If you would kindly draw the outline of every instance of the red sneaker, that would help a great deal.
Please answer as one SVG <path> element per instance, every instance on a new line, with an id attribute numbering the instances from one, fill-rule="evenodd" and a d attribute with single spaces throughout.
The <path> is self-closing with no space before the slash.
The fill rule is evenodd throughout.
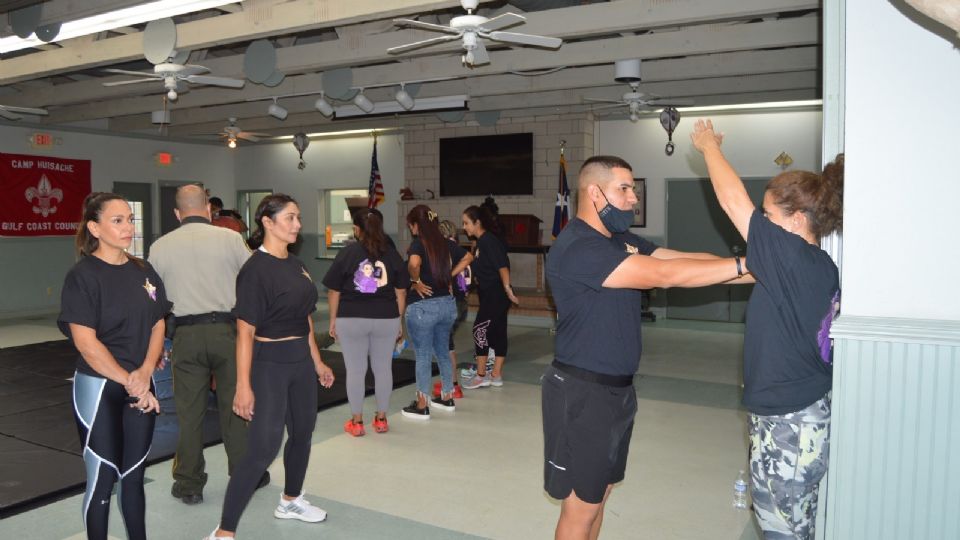
<path id="1" fill-rule="evenodd" d="M 457 383 L 455 381 L 454 385 L 453 398 L 456 399 L 462 399 L 464 396 L 461 386 Z"/>
<path id="2" fill-rule="evenodd" d="M 381 419 L 382 418 L 375 417 L 373 423 L 374 430 L 378 433 L 384 433 L 388 432 L 389 428 L 387 420 L 385 417 Z"/>
<path id="3" fill-rule="evenodd" d="M 441 393 L 442 389 L 441 385 L 441 381 L 436 381 L 433 387 L 433 397 L 441 397 Z"/>
<path id="4" fill-rule="evenodd" d="M 355 437 L 359 437 L 365 435 L 365 431 L 364 426 L 362 422 L 355 422 L 351 419 L 346 421 L 344 425 L 344 431 L 350 434 Z"/>

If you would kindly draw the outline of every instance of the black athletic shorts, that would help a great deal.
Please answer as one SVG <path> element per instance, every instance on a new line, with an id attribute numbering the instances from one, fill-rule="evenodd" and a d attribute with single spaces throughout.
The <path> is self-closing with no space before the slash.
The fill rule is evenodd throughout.
<path id="1" fill-rule="evenodd" d="M 551 497 L 565 500 L 573 490 L 579 499 L 592 504 L 602 503 L 607 486 L 623 480 L 637 405 L 635 390 L 631 382 L 624 386 L 614 386 L 586 380 L 571 370 L 550 366 L 542 377 L 542 406 L 544 441 L 544 488 Z"/>

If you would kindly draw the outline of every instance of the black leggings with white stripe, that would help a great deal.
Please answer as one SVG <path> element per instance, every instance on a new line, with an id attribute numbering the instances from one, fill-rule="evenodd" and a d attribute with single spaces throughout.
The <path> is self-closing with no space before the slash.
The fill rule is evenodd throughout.
<path id="1" fill-rule="evenodd" d="M 87 479 L 86 493 L 83 502 L 83 516 L 88 540 L 106 540 L 108 533 L 110 499 L 114 484 L 118 482 L 117 496 L 128 538 L 132 540 L 146 539 L 145 525 L 144 464 L 150 449 L 156 417 L 153 413 L 143 414 L 136 408 L 131 408 L 126 401 L 127 393 L 122 385 L 104 378 L 77 373 L 74 380 L 74 411 L 82 446 Z"/>

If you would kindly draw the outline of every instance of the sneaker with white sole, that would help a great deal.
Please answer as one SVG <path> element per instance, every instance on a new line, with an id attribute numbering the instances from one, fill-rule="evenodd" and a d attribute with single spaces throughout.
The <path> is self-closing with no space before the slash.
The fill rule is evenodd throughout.
<path id="1" fill-rule="evenodd" d="M 310 523 L 321 522 L 326 519 L 327 513 L 323 510 L 311 504 L 303 498 L 302 492 L 298 497 L 290 501 L 284 500 L 282 496 L 278 505 L 274 512 L 274 516 L 279 519 L 295 519 Z"/>
<path id="2" fill-rule="evenodd" d="M 423 408 L 419 408 L 417 400 L 414 400 L 409 406 L 402 408 L 401 412 L 402 416 L 416 420 L 430 420 L 430 408 L 429 404 Z"/>
<path id="3" fill-rule="evenodd" d="M 490 375 L 490 386 L 497 387 L 502 387 L 503 385 L 503 381 L 502 376 L 500 377 Z"/>
<path id="4" fill-rule="evenodd" d="M 430 408 L 434 408 L 450 412 L 455 411 L 456 408 L 454 399 L 452 397 L 445 400 L 441 397 L 436 397 L 431 400 Z"/>
<path id="5" fill-rule="evenodd" d="M 209 535 L 204 537 L 203 540 L 232 540 L 232 537 L 222 536 L 217 536 L 216 533 L 219 529 L 219 526 L 213 530 Z"/>
<path id="6" fill-rule="evenodd" d="M 462 385 L 463 388 L 469 390 L 475 389 L 483 387 L 489 387 L 491 384 L 490 378 L 490 374 L 488 373 L 482 376 L 478 374 L 474 375 L 472 378 Z"/>

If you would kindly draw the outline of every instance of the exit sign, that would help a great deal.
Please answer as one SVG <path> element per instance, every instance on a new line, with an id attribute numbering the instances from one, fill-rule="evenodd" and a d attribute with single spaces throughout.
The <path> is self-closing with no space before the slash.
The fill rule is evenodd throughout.
<path id="1" fill-rule="evenodd" d="M 51 134 L 47 133 L 41 133 L 37 132 L 39 133 L 34 133 L 31 137 L 31 143 L 33 147 L 37 148 L 44 147 L 52 147 L 54 144 L 54 138 Z"/>

